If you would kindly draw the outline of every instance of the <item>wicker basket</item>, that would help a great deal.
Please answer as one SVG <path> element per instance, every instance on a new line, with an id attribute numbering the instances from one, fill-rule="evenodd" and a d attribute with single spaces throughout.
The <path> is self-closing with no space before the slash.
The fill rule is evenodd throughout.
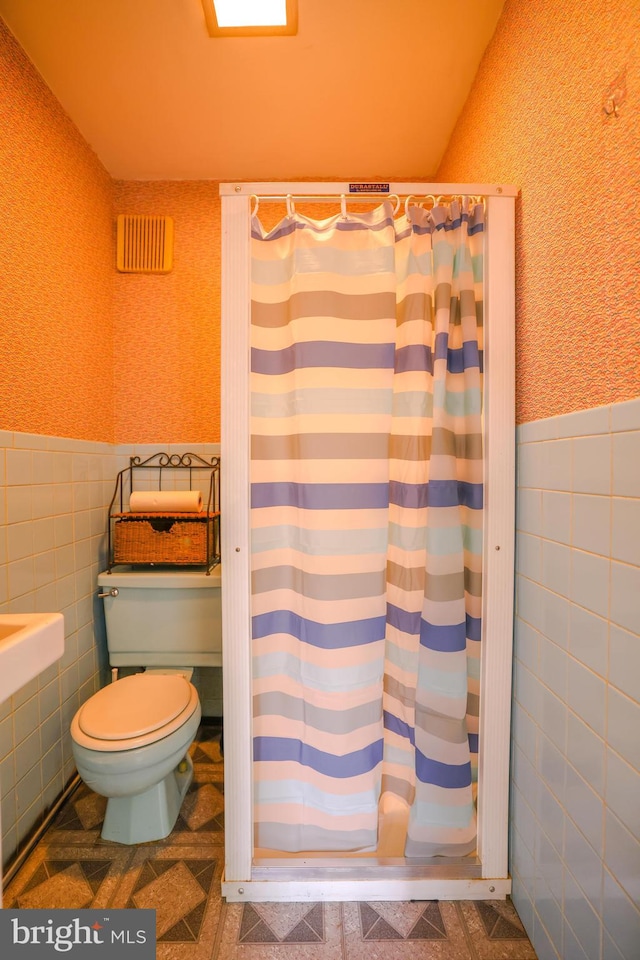
<path id="1" fill-rule="evenodd" d="M 207 527 L 218 514 L 199 513 L 175 515 L 171 514 L 146 514 L 128 513 L 115 515 L 114 534 L 114 564 L 153 564 L 158 563 L 176 565 L 211 564 L 214 547 L 214 538 L 210 529 L 209 544 L 209 557 L 207 553 Z"/>

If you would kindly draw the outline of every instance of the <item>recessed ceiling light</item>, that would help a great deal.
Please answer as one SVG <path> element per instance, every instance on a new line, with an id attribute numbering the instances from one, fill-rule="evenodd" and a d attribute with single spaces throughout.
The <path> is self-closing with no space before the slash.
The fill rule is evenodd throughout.
<path id="1" fill-rule="evenodd" d="M 203 0 L 203 6 L 209 34 L 213 36 L 264 36 L 293 35 L 297 33 L 297 0 Z"/>

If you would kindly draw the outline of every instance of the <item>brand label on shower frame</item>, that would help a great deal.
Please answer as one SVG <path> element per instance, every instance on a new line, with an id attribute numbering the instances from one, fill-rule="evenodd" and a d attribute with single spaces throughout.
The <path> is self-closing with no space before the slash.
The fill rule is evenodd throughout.
<path id="1" fill-rule="evenodd" d="M 349 183 L 349 193 L 378 193 L 382 194 L 390 192 L 390 183 Z"/>

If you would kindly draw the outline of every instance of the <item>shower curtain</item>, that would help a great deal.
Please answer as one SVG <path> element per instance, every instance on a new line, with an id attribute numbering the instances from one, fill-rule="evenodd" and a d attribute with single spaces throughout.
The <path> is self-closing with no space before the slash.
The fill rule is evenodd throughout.
<path id="1" fill-rule="evenodd" d="M 474 770 L 477 753 L 482 557 L 482 294 L 483 206 L 464 199 L 428 210 L 414 203 L 396 220 L 388 200 L 371 213 L 348 213 L 317 222 L 293 211 L 268 233 L 252 218 L 251 463 L 252 620 L 255 846 L 280 851 L 375 851 L 380 801 L 386 793 L 410 808 L 405 857 L 460 856 L 475 850 Z"/>

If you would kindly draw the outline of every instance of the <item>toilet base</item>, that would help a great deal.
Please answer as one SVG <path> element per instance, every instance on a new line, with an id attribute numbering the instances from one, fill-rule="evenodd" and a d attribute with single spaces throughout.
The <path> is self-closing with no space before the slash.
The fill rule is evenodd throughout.
<path id="1" fill-rule="evenodd" d="M 168 836 L 175 824 L 184 797 L 193 779 L 193 762 L 187 753 L 184 760 L 159 783 L 136 795 L 120 797 L 112 797 L 108 799 L 101 835 L 104 840 L 131 845 L 162 839 Z"/>

